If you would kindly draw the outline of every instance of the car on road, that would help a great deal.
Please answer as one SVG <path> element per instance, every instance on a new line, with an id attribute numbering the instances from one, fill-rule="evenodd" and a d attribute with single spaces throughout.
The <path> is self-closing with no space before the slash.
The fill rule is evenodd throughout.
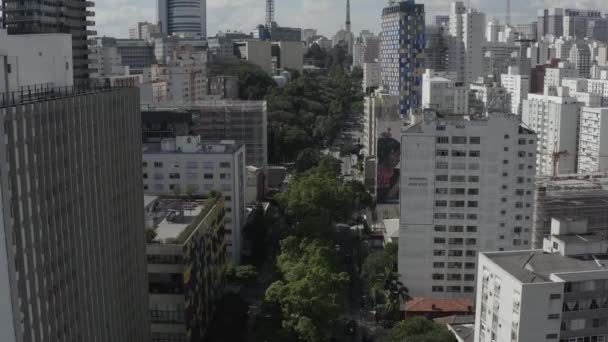
<path id="1" fill-rule="evenodd" d="M 356 331 L 356 321 L 352 320 L 350 320 L 346 322 L 345 327 L 345 333 L 348 335 L 354 335 Z"/>

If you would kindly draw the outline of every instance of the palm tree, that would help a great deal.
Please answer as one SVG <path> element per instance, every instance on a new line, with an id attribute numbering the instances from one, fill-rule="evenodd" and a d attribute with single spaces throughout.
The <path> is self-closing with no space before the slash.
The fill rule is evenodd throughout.
<path id="1" fill-rule="evenodd" d="M 398 320 L 400 316 L 399 311 L 401 303 L 406 302 L 412 298 L 409 295 L 409 291 L 400 280 L 399 274 L 391 269 L 387 267 L 384 272 L 377 277 L 374 282 L 372 296 L 380 289 L 382 290 L 385 305 L 384 308 L 385 315 L 392 320 Z"/>

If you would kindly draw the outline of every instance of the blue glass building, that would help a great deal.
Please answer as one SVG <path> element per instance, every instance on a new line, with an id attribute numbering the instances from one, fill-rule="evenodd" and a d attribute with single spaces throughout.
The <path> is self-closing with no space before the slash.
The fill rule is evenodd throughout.
<path id="1" fill-rule="evenodd" d="M 393 2 L 387 7 L 383 9 L 382 18 L 382 28 L 380 49 L 381 83 L 391 96 L 399 96 L 399 113 L 410 122 L 414 120 L 413 116 L 421 115 L 422 87 L 422 76 L 424 72 L 424 50 L 426 45 L 425 32 L 425 13 L 423 4 L 416 4 L 414 0 L 407 0 L 400 2 Z"/>

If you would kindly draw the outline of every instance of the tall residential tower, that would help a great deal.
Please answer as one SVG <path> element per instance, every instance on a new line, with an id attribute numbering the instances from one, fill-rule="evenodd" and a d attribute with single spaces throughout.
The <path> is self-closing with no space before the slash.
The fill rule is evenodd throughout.
<path id="1" fill-rule="evenodd" d="M 382 20 L 382 29 L 380 46 L 381 84 L 391 96 L 399 96 L 399 113 L 410 121 L 415 121 L 415 117 L 419 116 L 421 112 L 421 101 L 422 77 L 424 69 L 424 50 L 426 46 L 425 35 L 425 13 L 423 4 L 416 4 L 414 0 L 408 0 L 397 3 L 391 2 L 389 6 L 383 9 Z"/>

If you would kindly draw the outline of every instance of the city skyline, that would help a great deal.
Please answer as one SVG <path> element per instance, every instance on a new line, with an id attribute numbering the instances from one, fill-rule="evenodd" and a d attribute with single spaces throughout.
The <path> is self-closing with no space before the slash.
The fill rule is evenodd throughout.
<path id="1" fill-rule="evenodd" d="M 345 25 L 345 11 L 346 1 L 324 0 L 281 0 L 276 2 L 275 18 L 278 23 L 283 26 L 319 29 L 319 33 L 329 37 Z M 139 21 L 156 22 L 156 3 L 143 0 L 110 0 L 96 3 L 96 29 L 99 36 L 128 37 L 128 27 Z M 213 36 L 217 31 L 238 30 L 248 33 L 253 30 L 256 25 L 264 23 L 265 13 L 264 1 L 258 0 L 236 0 L 228 3 L 220 0 L 207 0 L 207 31 L 209 36 Z M 561 0 L 512 0 L 512 12 L 511 16 L 513 24 L 524 23 L 535 20 L 537 9 L 549 7 L 563 7 L 587 9 L 598 9 L 608 14 L 608 8 L 603 0 L 585 0 L 581 1 Z M 353 32 L 357 33 L 365 29 L 378 33 L 380 29 L 380 17 L 382 9 L 388 2 L 373 0 L 353 0 L 351 4 Z M 494 1 L 470 0 L 470 6 L 486 13 L 488 20 L 495 17 L 504 23 L 506 1 Z M 424 3 L 428 21 L 434 15 L 448 15 L 450 0 L 423 0 L 416 3 Z M 463 1 L 466 7 L 469 1 Z"/>

